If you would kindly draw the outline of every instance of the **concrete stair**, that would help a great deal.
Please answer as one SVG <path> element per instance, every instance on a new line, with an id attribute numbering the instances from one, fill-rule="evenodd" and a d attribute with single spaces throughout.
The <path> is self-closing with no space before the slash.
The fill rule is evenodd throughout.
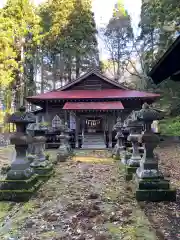
<path id="1" fill-rule="evenodd" d="M 102 149 L 106 148 L 106 146 L 104 140 L 104 135 L 102 134 L 92 133 L 88 133 L 84 135 L 84 139 L 82 147 L 84 149 Z"/>

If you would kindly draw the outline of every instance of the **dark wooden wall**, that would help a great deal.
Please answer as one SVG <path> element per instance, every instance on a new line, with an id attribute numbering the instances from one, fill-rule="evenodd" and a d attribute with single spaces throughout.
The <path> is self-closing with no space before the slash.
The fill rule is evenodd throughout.
<path id="1" fill-rule="evenodd" d="M 119 87 L 117 87 L 112 84 L 105 81 L 99 77 L 93 74 L 87 77 L 87 78 L 76 84 L 72 86 L 65 90 L 93 90 L 110 89 L 119 89 Z"/>

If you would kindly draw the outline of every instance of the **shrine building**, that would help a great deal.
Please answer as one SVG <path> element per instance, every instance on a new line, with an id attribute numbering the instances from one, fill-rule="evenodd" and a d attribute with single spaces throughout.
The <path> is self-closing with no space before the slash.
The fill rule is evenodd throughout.
<path id="1" fill-rule="evenodd" d="M 104 76 L 99 72 L 95 70 L 92 70 L 87 73 L 59 89 L 33 96 L 27 97 L 28 102 L 42 108 L 37 114 L 38 121 L 44 121 L 53 125 L 60 118 L 67 122 L 70 128 L 75 131 L 76 139 L 76 143 L 78 140 L 78 135 L 81 134 L 85 139 L 87 135 L 93 142 L 93 136 L 97 135 L 102 139 L 105 132 L 108 133 L 109 139 L 109 146 L 112 147 L 112 130 L 118 116 L 121 117 L 123 121 L 133 110 L 139 110 L 144 102 L 151 104 L 161 96 L 153 93 L 131 90 L 112 80 Z"/>

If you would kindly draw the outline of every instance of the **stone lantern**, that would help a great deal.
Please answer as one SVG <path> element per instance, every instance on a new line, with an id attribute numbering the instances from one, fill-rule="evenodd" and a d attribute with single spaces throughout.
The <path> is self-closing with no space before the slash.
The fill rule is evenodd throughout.
<path id="1" fill-rule="evenodd" d="M 66 121 L 65 124 L 64 133 L 66 137 L 66 142 L 67 140 L 66 144 L 69 152 L 71 152 L 72 151 L 69 140 L 70 140 L 70 136 L 71 130 L 68 126 L 68 124 Z"/>
<path id="2" fill-rule="evenodd" d="M 130 133 L 128 128 L 126 124 L 124 122 L 122 130 L 122 134 L 124 135 L 124 143 L 123 143 L 125 147 L 126 150 L 129 146 L 128 141 L 127 143 L 127 139 L 129 135 L 129 133 Z"/>
<path id="3" fill-rule="evenodd" d="M 136 170 L 140 165 L 141 158 L 139 150 L 139 140 L 141 135 L 142 129 L 142 125 L 138 120 L 134 118 L 134 121 L 133 119 L 129 119 L 127 122 L 127 126 L 129 129 L 130 134 L 129 135 L 127 139 L 129 141 L 132 143 L 132 154 L 130 158 L 128 159 L 126 169 L 126 180 L 131 180 L 133 175 L 136 171 Z"/>
<path id="4" fill-rule="evenodd" d="M 70 155 L 71 149 L 69 142 L 70 137 L 69 134 L 71 130 L 68 127 L 66 122 L 64 125 L 61 119 L 60 129 L 61 133 L 59 137 L 60 139 L 60 145 L 58 149 L 57 160 L 60 161 L 65 161 L 68 156 Z"/>
<path id="5" fill-rule="evenodd" d="M 176 201 L 176 190 L 170 188 L 169 180 L 165 180 L 163 175 L 158 166 L 158 157 L 154 154 L 154 150 L 157 146 L 160 141 L 158 136 L 151 131 L 151 125 L 154 120 L 160 120 L 163 118 L 162 114 L 157 111 L 153 109 L 146 103 L 142 105 L 142 109 L 138 113 L 137 119 L 144 123 L 144 130 L 141 137 L 140 142 L 142 142 L 144 149 L 144 154 L 140 163 L 140 167 L 136 170 L 136 182 L 137 186 L 136 195 L 136 199 L 139 201 Z"/>
<path id="6" fill-rule="evenodd" d="M 26 155 L 28 147 L 28 143 L 29 144 L 33 141 L 32 137 L 26 134 L 26 128 L 29 123 L 32 123 L 36 121 L 35 116 L 31 113 L 26 112 L 26 108 L 24 107 L 20 107 L 19 111 L 14 113 L 9 117 L 9 121 L 10 123 L 14 123 L 16 126 L 16 133 L 10 138 L 11 144 L 15 145 L 16 154 L 16 158 L 14 162 L 11 164 L 11 168 L 9 172 L 7 174 L 7 178 L 12 180 L 13 179 L 26 179 L 32 176 L 34 172 L 32 168 L 30 167 L 30 163 L 27 159 Z"/>
<path id="7" fill-rule="evenodd" d="M 123 124 L 120 117 L 118 117 L 117 120 L 116 124 L 114 125 L 113 130 L 115 130 L 117 133 L 115 139 L 116 137 L 117 142 L 113 150 L 113 157 L 114 155 L 116 159 L 120 159 L 120 156 L 121 152 L 126 148 L 123 145 L 124 135 L 122 134 L 122 130 Z"/>
<path id="8" fill-rule="evenodd" d="M 50 163 L 45 154 L 45 147 L 46 139 L 45 134 L 48 129 L 48 127 L 42 123 L 31 123 L 33 124 L 29 124 L 27 128 L 27 131 L 31 132 L 31 134 L 33 137 L 32 149 L 33 157 L 33 161 L 30 165 L 38 175 L 43 177 L 47 177 L 50 175 L 53 168 L 53 165 Z"/>
<path id="9" fill-rule="evenodd" d="M 16 124 L 16 133 L 13 134 L 11 138 L 11 144 L 15 145 L 16 155 L 16 159 L 12 163 L 5 179 L 1 178 L 0 183 L 0 199 L 19 201 L 23 200 L 29 197 L 35 190 L 37 186 L 37 176 L 34 171 L 32 167 L 31 167 L 26 154 L 27 152 L 28 146 L 33 140 L 31 136 L 26 133 L 26 128 L 29 123 L 34 123 L 36 119 L 34 115 L 31 113 L 26 112 L 26 107 L 20 107 L 19 111 L 15 112 L 9 117 L 8 122 Z"/>

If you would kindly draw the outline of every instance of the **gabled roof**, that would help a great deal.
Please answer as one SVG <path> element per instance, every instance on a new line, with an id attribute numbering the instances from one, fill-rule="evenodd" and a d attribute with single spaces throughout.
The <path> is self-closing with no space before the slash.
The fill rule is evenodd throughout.
<path id="1" fill-rule="evenodd" d="M 157 98 L 161 96 L 158 94 L 146 92 L 132 90 L 114 89 L 105 89 L 103 90 L 78 90 L 58 91 L 54 91 L 40 94 L 36 96 L 33 96 L 27 97 L 27 100 L 33 102 L 31 101 L 38 100 L 63 100 L 88 99 L 115 99 L 123 99 L 142 98 L 140 99 L 147 98 Z"/>
<path id="2" fill-rule="evenodd" d="M 123 86 L 117 82 L 110 79 L 103 75 L 98 71 L 94 69 L 91 70 L 83 75 L 77 78 L 76 80 L 69 83 L 57 90 L 65 90 L 74 85 L 82 81 L 88 77 L 93 74 L 105 81 L 113 85 L 122 89 L 127 89 L 125 90 L 129 89 Z"/>

